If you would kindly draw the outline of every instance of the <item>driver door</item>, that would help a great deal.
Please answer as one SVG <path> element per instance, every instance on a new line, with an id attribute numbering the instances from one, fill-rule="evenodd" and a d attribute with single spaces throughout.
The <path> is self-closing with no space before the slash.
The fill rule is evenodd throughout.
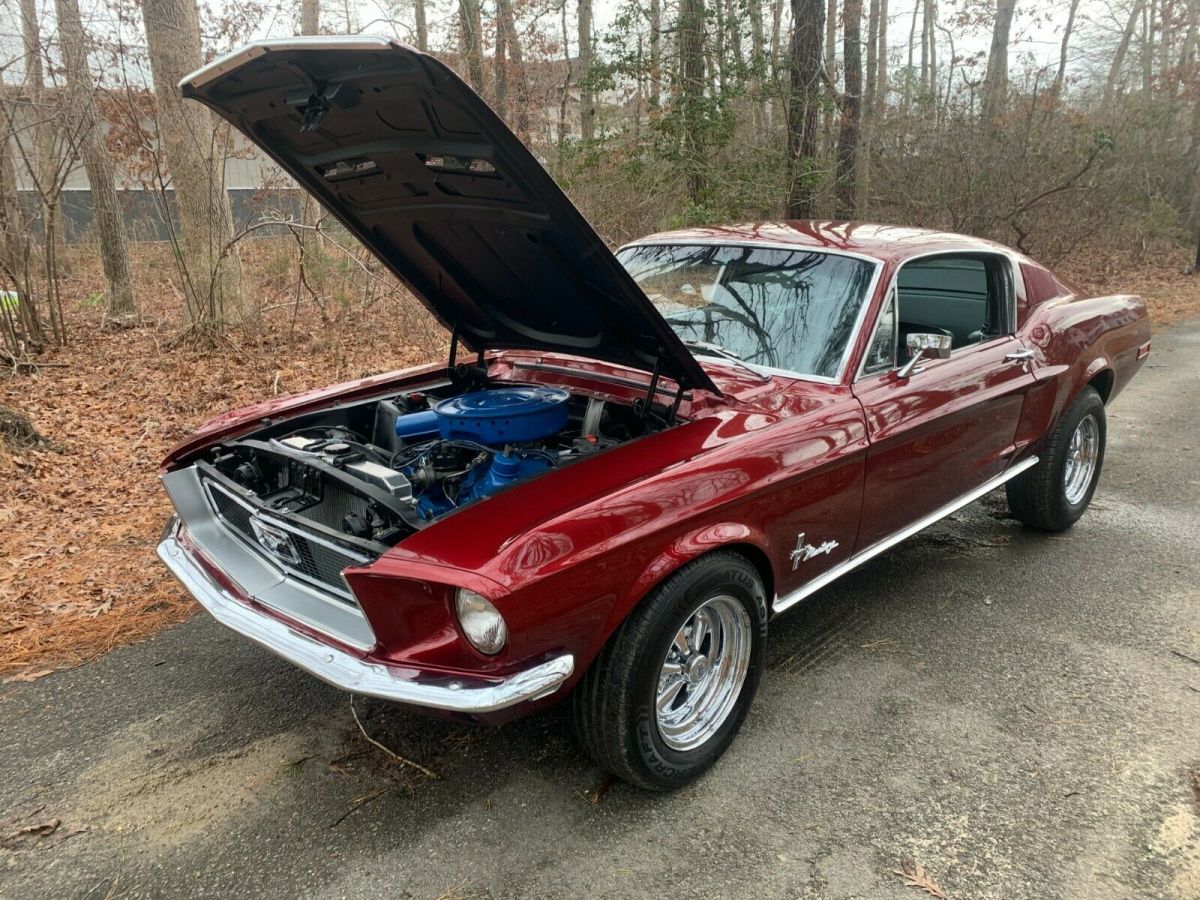
<path id="1" fill-rule="evenodd" d="M 1026 392 L 1033 383 L 1026 350 L 1015 336 L 1015 302 L 1011 261 L 1000 253 L 943 254 L 906 263 L 896 275 L 853 390 L 865 413 L 869 444 L 865 473 L 862 517 L 856 552 L 866 548 L 954 502 L 1005 470 L 1016 448 L 1014 442 Z M 908 359 L 904 348 L 907 335 L 916 333 L 948 334 L 953 342 L 950 358 L 925 360 L 906 378 L 899 370 Z"/>

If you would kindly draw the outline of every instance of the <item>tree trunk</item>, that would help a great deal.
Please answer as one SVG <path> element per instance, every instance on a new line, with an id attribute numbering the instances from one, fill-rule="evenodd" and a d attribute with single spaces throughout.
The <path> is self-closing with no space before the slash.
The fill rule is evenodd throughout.
<path id="1" fill-rule="evenodd" d="M 1200 0 L 1188 0 L 1187 7 L 1188 24 L 1185 36 L 1180 52 L 1180 69 L 1174 81 L 1172 88 L 1172 96 L 1177 96 L 1183 81 L 1183 73 L 1191 70 L 1194 65 L 1198 34 L 1198 24 L 1200 24 Z"/>
<path id="2" fill-rule="evenodd" d="M 13 152 L 13 144 L 7 128 L 0 135 L 0 236 L 3 240 L 0 250 L 0 264 L 19 297 L 15 316 L 20 334 L 4 335 L 16 339 L 12 349 L 15 354 L 26 348 L 40 350 L 45 345 L 45 334 L 39 308 L 31 229 L 31 225 L 19 200 L 16 162 Z M 11 108 L 5 111 L 4 121 L 9 124 L 13 120 Z M 11 309 L 6 308 L 4 321 L 8 324 Z M 0 103 L 8 103 L 6 99 L 0 96 Z"/>
<path id="3" fill-rule="evenodd" d="M 877 91 L 880 63 L 878 52 L 882 1 L 870 0 L 868 18 L 867 55 L 865 77 L 862 87 L 862 124 L 855 170 L 855 216 L 864 218 L 870 213 L 868 200 L 874 121 L 881 104 Z"/>
<path id="4" fill-rule="evenodd" d="M 562 161 L 567 129 L 567 110 L 570 93 L 570 87 L 572 79 L 570 61 L 570 44 L 567 15 L 567 0 L 561 0 L 560 8 L 563 56 L 563 82 L 560 93 L 557 123 L 557 142 L 560 165 Z"/>
<path id="5" fill-rule="evenodd" d="M 100 119 L 97 115 L 94 100 L 94 86 L 88 65 L 86 40 L 77 0 L 55 0 L 61 55 L 65 68 L 69 99 L 69 109 L 77 135 L 78 151 L 86 170 L 92 199 L 101 259 L 108 284 L 107 315 L 119 320 L 135 317 L 138 312 L 132 286 L 124 221 L 114 184 L 114 170 L 104 142 Z"/>
<path id="6" fill-rule="evenodd" d="M 414 7 L 416 38 L 417 49 L 423 52 L 428 52 L 428 27 L 425 0 L 414 0 Z"/>
<path id="7" fill-rule="evenodd" d="M 1016 0 L 998 0 L 997 10 L 982 97 L 982 113 L 985 120 L 991 122 L 999 118 L 1005 111 L 1007 104 L 1008 72 L 1008 51 L 1012 21 L 1015 13 Z"/>
<path id="8" fill-rule="evenodd" d="M 843 28 L 844 36 L 843 59 L 845 91 L 842 98 L 841 121 L 838 139 L 837 176 L 838 218 L 849 219 L 856 218 L 858 213 L 856 175 L 862 115 L 863 75 L 861 53 L 861 30 L 862 0 L 843 0 Z"/>
<path id="9" fill-rule="evenodd" d="M 233 239 L 232 213 L 224 183 L 224 151 L 214 115 L 198 103 L 184 103 L 176 84 L 202 63 L 198 11 L 194 0 L 143 0 L 143 14 L 154 88 L 158 129 L 165 155 L 183 234 L 179 261 L 191 317 L 194 323 L 212 327 L 230 319 L 244 319 L 249 316 L 244 296 L 241 258 Z"/>
<path id="10" fill-rule="evenodd" d="M 821 177 L 818 165 L 817 128 L 821 102 L 822 46 L 825 8 L 822 0 L 791 0 L 793 27 L 790 45 L 791 89 L 788 102 L 787 119 L 790 180 L 787 213 L 790 218 L 812 218 L 815 213 L 815 200 Z"/>
<path id="11" fill-rule="evenodd" d="M 678 28 L 678 47 L 681 77 L 682 137 L 687 196 L 694 205 L 702 205 L 705 186 L 705 124 L 703 114 L 705 77 L 704 44 L 706 13 L 703 0 L 680 0 Z"/>
<path id="12" fill-rule="evenodd" d="M 766 127 L 767 120 L 766 103 L 763 88 L 763 76 L 767 62 L 765 58 L 765 36 L 762 12 L 762 0 L 750 0 L 751 54 L 751 78 L 750 82 L 752 129 L 756 135 L 761 135 Z"/>
<path id="13" fill-rule="evenodd" d="M 649 46 L 650 60 L 649 64 L 650 102 L 652 108 L 657 109 L 661 107 L 662 91 L 662 17 L 661 0 L 651 0 L 649 10 Z"/>
<path id="14" fill-rule="evenodd" d="M 474 91 L 482 96 L 485 82 L 482 43 L 481 0 L 459 0 L 459 45 L 460 65 L 465 67 L 468 82 Z"/>
<path id="15" fill-rule="evenodd" d="M 924 0 L 915 0 L 907 46 L 907 66 L 905 71 L 902 104 L 906 112 L 911 104 L 913 88 L 914 54 L 917 20 Z"/>
<path id="16" fill-rule="evenodd" d="M 323 216 L 322 210 L 315 197 L 306 191 L 303 198 L 302 223 L 307 227 L 301 230 L 300 239 L 301 253 L 310 256 L 321 253 L 320 236 L 316 231 Z M 320 0 L 302 0 L 301 11 L 301 35 L 318 35 L 320 31 Z"/>
<path id="17" fill-rule="evenodd" d="M 64 258 L 61 228 L 57 228 L 60 209 L 58 202 L 61 184 L 60 164 L 65 164 L 64 160 L 56 159 L 55 135 L 56 129 L 51 104 L 45 90 L 44 77 L 44 48 L 42 42 L 36 0 L 20 0 L 19 7 L 26 72 L 25 87 L 31 102 L 35 119 L 32 154 L 26 162 L 34 167 L 32 173 L 42 205 L 42 241 L 44 252 L 51 258 L 60 259 Z M 46 238 L 57 235 L 53 252 L 46 245 Z"/>
<path id="18" fill-rule="evenodd" d="M 782 95 L 783 75 L 787 73 L 789 80 L 791 68 L 790 59 L 785 60 L 781 59 L 781 53 L 783 0 L 772 0 L 772 27 L 770 39 L 771 72 L 772 86 L 772 98 L 768 108 L 771 126 L 784 118 Z"/>
<path id="19" fill-rule="evenodd" d="M 510 115 L 508 91 L 508 60 L 507 33 L 500 23 L 498 8 L 493 57 L 493 99 L 492 106 L 496 112 L 506 123 L 510 121 Z"/>
<path id="20" fill-rule="evenodd" d="M 1135 0 L 1121 38 L 1115 51 L 1106 82 L 1104 94 L 1104 106 L 1109 105 L 1112 99 L 1121 75 L 1121 70 L 1135 31 L 1137 23 L 1141 17 L 1144 4 L 1144 0 Z"/>
<path id="21" fill-rule="evenodd" d="M 500 35 L 503 34 L 503 43 L 509 64 L 505 75 L 512 75 L 514 82 L 514 100 L 516 107 L 514 116 L 515 132 L 524 142 L 529 140 L 531 94 L 519 36 L 516 29 L 511 0 L 497 0 L 497 46 L 500 46 Z"/>
<path id="22" fill-rule="evenodd" d="M 1051 95 L 1056 99 L 1060 98 L 1063 88 L 1068 61 L 1069 42 L 1071 37 L 1080 0 L 1071 0 L 1068 18 L 1064 30 L 1060 46 L 1059 63 L 1051 91 Z"/>
<path id="23" fill-rule="evenodd" d="M 1154 32 L 1156 20 L 1156 0 L 1147 0 L 1144 9 L 1142 36 L 1142 70 L 1143 94 L 1150 95 L 1152 88 L 1154 51 Z"/>
<path id="24" fill-rule="evenodd" d="M 832 85 L 836 83 L 836 33 L 838 9 L 838 0 L 827 0 L 825 23 L 824 51 L 825 59 L 825 77 L 828 84 Z"/>
<path id="25" fill-rule="evenodd" d="M 869 0 L 868 23 L 868 31 L 866 43 L 865 78 L 865 87 L 863 99 L 864 116 L 868 118 L 873 112 L 875 104 L 875 86 L 877 82 L 878 66 L 879 0 Z"/>
<path id="26" fill-rule="evenodd" d="M 595 137 L 595 97 L 589 85 L 593 60 L 592 37 L 592 0 L 578 0 L 577 13 L 577 21 L 579 49 L 580 109 L 581 136 L 584 141 L 592 141 Z"/>
<path id="27" fill-rule="evenodd" d="M 886 104 L 888 88 L 888 33 L 889 23 L 888 0 L 879 0 L 879 44 L 877 56 L 877 81 L 874 86 L 876 96 L 875 109 L 880 112 Z"/>
<path id="28" fill-rule="evenodd" d="M 927 57 L 927 81 L 926 90 L 931 101 L 936 109 L 938 97 L 938 69 L 936 35 L 935 31 L 937 12 L 934 0 L 925 0 L 924 21 L 924 28 L 926 33 Z"/>

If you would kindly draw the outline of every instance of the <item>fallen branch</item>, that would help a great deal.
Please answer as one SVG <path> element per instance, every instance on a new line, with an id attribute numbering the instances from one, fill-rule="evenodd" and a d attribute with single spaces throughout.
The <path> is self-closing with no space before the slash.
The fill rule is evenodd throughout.
<path id="1" fill-rule="evenodd" d="M 440 775 L 420 764 L 410 760 L 396 753 L 375 739 L 368 735 L 359 718 L 354 703 L 354 697 L 351 695 L 350 702 L 352 715 L 363 737 L 371 744 L 384 752 L 397 761 L 405 765 L 416 769 L 434 780 L 440 780 Z"/>
<path id="2" fill-rule="evenodd" d="M 349 809 L 331 823 L 328 827 L 333 828 L 337 826 L 356 811 L 382 796 L 394 788 L 395 784 L 389 784 L 368 794 L 353 800 Z"/>

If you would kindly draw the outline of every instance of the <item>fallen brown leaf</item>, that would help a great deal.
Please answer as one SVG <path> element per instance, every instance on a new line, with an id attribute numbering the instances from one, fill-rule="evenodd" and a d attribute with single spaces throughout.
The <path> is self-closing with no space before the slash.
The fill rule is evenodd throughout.
<path id="1" fill-rule="evenodd" d="M 24 826 L 15 830 L 3 839 L 7 842 L 18 838 L 31 836 L 44 837 L 51 835 L 56 831 L 61 823 L 59 818 L 55 818 L 45 822 Z"/>
<path id="2" fill-rule="evenodd" d="M 903 880 L 906 886 L 917 888 L 928 894 L 941 900 L 949 900 L 944 892 L 932 879 L 926 872 L 923 866 L 910 859 L 901 859 L 899 868 L 893 870 L 893 874 L 900 876 Z"/>

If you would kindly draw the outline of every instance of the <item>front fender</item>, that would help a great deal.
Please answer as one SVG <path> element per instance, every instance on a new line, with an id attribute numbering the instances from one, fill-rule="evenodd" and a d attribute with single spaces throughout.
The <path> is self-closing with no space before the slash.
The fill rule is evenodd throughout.
<path id="1" fill-rule="evenodd" d="M 738 522 L 721 522 L 704 526 L 675 537 L 661 550 L 631 583 L 627 592 L 614 603 L 604 629 L 608 634 L 656 587 L 689 562 L 716 550 L 728 547 L 753 547 L 761 554 L 762 560 L 753 560 L 758 568 L 764 565 L 769 568 L 772 557 L 770 538 L 760 529 Z M 764 586 L 770 593 L 775 573 L 770 572 L 771 577 Z"/>

